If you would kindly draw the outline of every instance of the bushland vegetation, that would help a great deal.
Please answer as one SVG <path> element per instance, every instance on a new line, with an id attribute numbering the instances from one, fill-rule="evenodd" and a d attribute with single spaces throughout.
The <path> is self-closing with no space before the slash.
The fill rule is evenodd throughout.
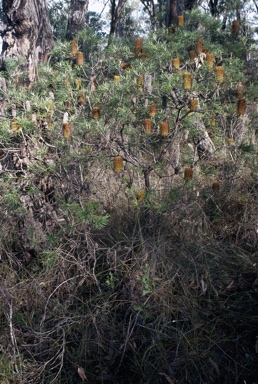
<path id="1" fill-rule="evenodd" d="M 165 383 L 257 383 L 258 371 L 257 243 L 258 238 L 257 123 L 257 46 L 236 21 L 222 31 L 220 21 L 192 10 L 173 28 L 151 32 L 143 38 L 106 40 L 90 30 L 80 32 L 72 42 L 57 42 L 47 59 L 37 67 L 36 81 L 28 85 L 21 61 L 7 58 L 1 76 L 0 220 L 1 224 L 0 339 L 0 383 L 140 383 L 144 384 Z"/>

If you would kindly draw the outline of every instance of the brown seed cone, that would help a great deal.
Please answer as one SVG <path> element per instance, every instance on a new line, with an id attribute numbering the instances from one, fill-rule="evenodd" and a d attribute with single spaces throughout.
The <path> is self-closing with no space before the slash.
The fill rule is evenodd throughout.
<path id="1" fill-rule="evenodd" d="M 238 37 L 240 30 L 240 28 L 238 20 L 234 20 L 232 23 L 231 32 L 232 37 L 236 38 L 237 37 Z"/>
<path id="2" fill-rule="evenodd" d="M 67 139 L 71 137 L 71 128 L 69 123 L 63 123 L 63 137 Z"/>
<path id="3" fill-rule="evenodd" d="M 153 128 L 153 124 L 151 120 L 152 119 L 146 119 L 143 121 L 144 129 L 145 133 L 148 134 L 152 134 Z"/>
<path id="4" fill-rule="evenodd" d="M 169 133 L 169 126 L 168 122 L 164 121 L 160 123 L 160 135 L 164 137 L 167 137 Z"/>
<path id="5" fill-rule="evenodd" d="M 135 53 L 137 56 L 140 52 L 141 53 L 143 46 L 143 39 L 141 38 L 137 38 L 135 42 Z"/>
<path id="6" fill-rule="evenodd" d="M 240 99 L 239 101 L 238 99 L 237 107 L 238 117 L 241 118 L 242 118 L 245 113 L 246 109 L 246 100 L 244 99 Z"/>
<path id="7" fill-rule="evenodd" d="M 185 181 L 189 181 L 192 180 L 193 174 L 193 169 L 191 168 L 185 168 L 184 173 L 184 177 Z"/>
<path id="8" fill-rule="evenodd" d="M 203 41 L 200 37 L 198 40 L 197 38 L 196 46 L 196 50 L 197 54 L 199 54 L 203 52 Z"/>
<path id="9" fill-rule="evenodd" d="M 219 183 L 220 182 L 216 181 L 214 183 L 213 181 L 212 188 L 213 191 L 218 191 L 220 187 Z"/>
<path id="10" fill-rule="evenodd" d="M 94 119 L 99 119 L 100 115 L 100 108 L 98 106 L 94 106 L 92 109 L 92 115 Z"/>
<path id="11" fill-rule="evenodd" d="M 195 62 L 194 61 L 196 57 L 196 54 L 194 50 L 190 50 L 189 53 L 189 57 L 191 62 Z"/>

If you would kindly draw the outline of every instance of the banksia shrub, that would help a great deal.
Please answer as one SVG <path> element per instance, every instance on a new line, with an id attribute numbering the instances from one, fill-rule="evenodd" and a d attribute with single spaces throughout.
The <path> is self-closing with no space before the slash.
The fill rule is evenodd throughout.
<path id="1" fill-rule="evenodd" d="M 183 75 L 183 86 L 185 90 L 188 90 L 192 88 L 192 78 L 190 73 L 189 72 L 185 72 Z"/>
<path id="2" fill-rule="evenodd" d="M 201 54 L 203 51 L 203 41 L 200 37 L 198 40 L 197 38 L 196 46 L 196 50 L 197 54 Z"/>
<path id="3" fill-rule="evenodd" d="M 120 76 L 116 75 L 114 77 L 114 82 L 115 84 L 119 84 L 120 82 Z"/>
<path id="4" fill-rule="evenodd" d="M 216 181 L 214 183 L 213 181 L 212 188 L 213 191 L 218 191 L 220 187 L 219 183 L 220 182 Z"/>
<path id="5" fill-rule="evenodd" d="M 100 115 L 100 108 L 98 106 L 94 106 L 92 109 L 92 114 L 94 119 L 99 119 Z"/>
<path id="6" fill-rule="evenodd" d="M 191 168 L 185 168 L 184 173 L 184 177 L 185 181 L 191 181 L 193 176 L 193 169 Z"/>
<path id="7" fill-rule="evenodd" d="M 238 100 L 237 107 L 238 117 L 241 119 L 245 113 L 246 109 L 246 100 L 244 99 L 240 99 L 242 100 Z"/>
<path id="8" fill-rule="evenodd" d="M 146 195 L 145 191 L 138 191 L 137 194 L 137 200 L 140 202 L 144 201 L 146 196 Z"/>
<path id="9" fill-rule="evenodd" d="M 143 46 L 143 42 L 142 38 L 137 38 L 135 42 L 135 53 L 137 56 L 140 52 L 141 53 Z"/>
<path id="10" fill-rule="evenodd" d="M 117 173 L 121 173 L 123 169 L 123 158 L 120 156 L 116 156 L 114 159 L 114 171 Z"/>
<path id="11" fill-rule="evenodd" d="M 75 56 L 77 52 L 77 42 L 74 40 L 73 39 L 70 43 L 70 47 L 71 53 L 74 57 Z"/>
<path id="12" fill-rule="evenodd" d="M 190 50 L 189 53 L 189 57 L 191 62 L 195 62 L 194 61 L 196 57 L 196 54 L 194 50 Z"/>
<path id="13" fill-rule="evenodd" d="M 149 108 L 149 114 L 151 117 L 155 117 L 157 110 L 156 104 L 151 104 Z"/>
<path id="14" fill-rule="evenodd" d="M 172 67 L 176 69 L 179 69 L 180 67 L 180 60 L 177 56 L 177 58 L 174 58 L 172 61 Z"/>
<path id="15" fill-rule="evenodd" d="M 78 51 L 76 55 L 76 64 L 79 66 L 83 66 L 84 64 L 84 55 L 82 51 Z"/>
<path id="16" fill-rule="evenodd" d="M 190 101 L 190 111 L 192 112 L 197 111 L 198 107 L 198 100 L 193 99 L 191 100 Z"/>
<path id="17" fill-rule="evenodd" d="M 215 69 L 215 74 L 216 80 L 218 83 L 222 83 L 224 80 L 224 70 L 223 66 L 217 66 Z"/>
<path id="18" fill-rule="evenodd" d="M 184 25 L 184 17 L 185 16 L 182 15 L 178 16 L 177 21 L 178 21 L 178 25 L 179 27 L 183 27 Z"/>
<path id="19" fill-rule="evenodd" d="M 142 92 L 143 90 L 144 81 L 144 77 L 140 75 L 137 77 L 137 89 Z"/>
<path id="20" fill-rule="evenodd" d="M 71 130 L 70 125 L 67 121 L 67 123 L 63 123 L 63 136 L 66 140 L 67 139 L 71 137 Z"/>
<path id="21" fill-rule="evenodd" d="M 214 55 L 212 54 L 207 53 L 206 56 L 207 65 L 209 69 L 213 69 L 214 65 Z"/>
<path id="22" fill-rule="evenodd" d="M 148 134 L 152 134 L 153 129 L 153 125 L 151 119 L 146 119 L 143 121 L 144 129 L 145 133 Z"/>
<path id="23" fill-rule="evenodd" d="M 164 121 L 160 123 L 160 135 L 164 137 L 167 137 L 169 132 L 169 127 L 168 122 Z"/>
<path id="24" fill-rule="evenodd" d="M 238 20 L 234 20 L 232 23 L 231 29 L 231 33 L 232 37 L 236 38 L 237 37 L 238 37 L 240 29 L 240 28 Z"/>

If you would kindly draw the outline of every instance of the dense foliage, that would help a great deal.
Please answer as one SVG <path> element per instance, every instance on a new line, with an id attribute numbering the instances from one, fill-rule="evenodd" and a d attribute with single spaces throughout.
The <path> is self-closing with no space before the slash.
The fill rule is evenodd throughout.
<path id="1" fill-rule="evenodd" d="M 27 87 L 21 63 L 11 59 L 6 60 L 1 82 L 1 167 L 0 190 L 1 223 L 0 340 L 0 383 L 7 383 L 114 383 L 255 383 L 257 379 L 257 253 L 258 232 L 257 211 L 257 79 L 253 76 L 257 63 L 256 45 L 240 25 L 221 30 L 220 21 L 195 11 L 187 14 L 185 26 L 167 30 L 157 30 L 144 38 L 114 40 L 109 44 L 92 30 L 82 31 L 74 43 L 57 42 L 47 61 L 38 66 L 37 81 Z"/>

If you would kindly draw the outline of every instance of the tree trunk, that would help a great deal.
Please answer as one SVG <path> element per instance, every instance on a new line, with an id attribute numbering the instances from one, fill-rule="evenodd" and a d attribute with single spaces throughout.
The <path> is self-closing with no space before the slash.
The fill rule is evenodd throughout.
<path id="1" fill-rule="evenodd" d="M 36 76 L 36 67 L 39 61 L 44 59 L 49 51 L 52 49 L 54 44 L 53 35 L 50 23 L 46 0 L 3 0 L 4 26 L 2 33 L 3 43 L 1 57 L 0 57 L 2 64 L 7 57 L 15 58 L 24 57 L 23 69 L 28 69 L 28 78 L 29 82 L 34 81 Z"/>
<path id="2" fill-rule="evenodd" d="M 116 4 L 116 0 L 111 0 L 111 20 L 110 27 L 109 40 L 109 44 L 110 44 L 115 34 L 116 29 L 122 13 L 123 8 L 127 0 L 118 0 L 118 4 Z"/>
<path id="3" fill-rule="evenodd" d="M 183 14 L 184 11 L 190 10 L 194 8 L 197 4 L 197 0 L 167 0 L 167 7 L 166 26 L 168 27 L 172 25 L 177 25 L 177 18 L 178 16 Z"/>
<path id="4" fill-rule="evenodd" d="M 86 14 L 88 11 L 89 0 L 71 0 L 70 11 L 69 9 L 68 19 L 68 23 L 66 37 L 70 40 L 72 40 L 79 31 L 83 30 L 86 26 Z"/>

